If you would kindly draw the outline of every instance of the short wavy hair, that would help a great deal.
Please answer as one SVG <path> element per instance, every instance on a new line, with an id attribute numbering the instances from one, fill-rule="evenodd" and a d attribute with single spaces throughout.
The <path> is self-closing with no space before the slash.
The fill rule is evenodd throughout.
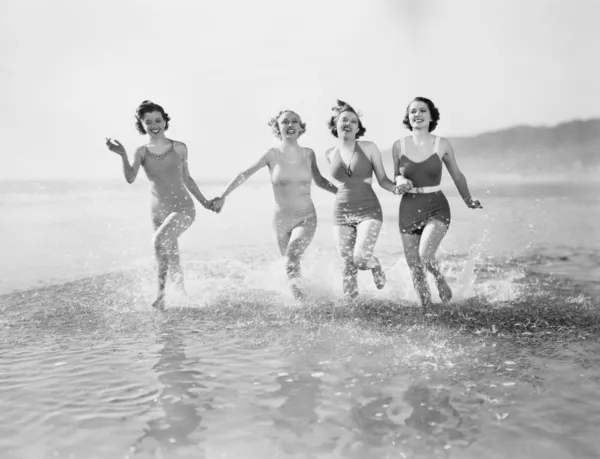
<path id="1" fill-rule="evenodd" d="M 358 119 L 358 123 L 359 127 L 356 136 L 356 140 L 364 135 L 366 131 L 366 127 L 362 123 L 359 113 L 351 106 L 347 103 L 343 101 L 338 99 L 335 106 L 332 109 L 334 113 L 330 118 L 328 122 L 328 127 L 332 135 L 337 138 L 338 137 L 338 133 L 336 124 L 341 113 L 348 111 L 354 113 Z"/>
<path id="2" fill-rule="evenodd" d="M 268 124 L 271 128 L 274 136 L 281 140 L 282 138 L 281 132 L 279 126 L 278 119 L 282 114 L 287 112 L 294 113 L 299 118 L 299 122 L 301 130 L 298 135 L 299 137 L 306 132 L 306 123 L 302 121 L 301 116 L 294 110 L 285 109 L 280 111 L 273 117 L 269 120 Z"/>
<path id="3" fill-rule="evenodd" d="M 413 102 L 417 101 L 425 103 L 428 107 L 429 111 L 431 115 L 431 121 L 428 128 L 428 131 L 431 132 L 436 128 L 440 119 L 440 113 L 438 109 L 430 99 L 423 97 L 415 97 L 407 106 L 405 116 L 403 120 L 403 124 L 412 132 L 412 127 L 409 120 L 409 110 L 410 106 Z"/>
<path id="4" fill-rule="evenodd" d="M 169 126 L 170 117 L 165 111 L 162 106 L 156 104 L 149 100 L 144 100 L 138 107 L 135 113 L 135 117 L 136 121 L 135 126 L 138 132 L 143 135 L 147 133 L 142 122 L 143 116 L 147 113 L 160 112 L 162 116 L 165 121 L 165 132 Z"/>

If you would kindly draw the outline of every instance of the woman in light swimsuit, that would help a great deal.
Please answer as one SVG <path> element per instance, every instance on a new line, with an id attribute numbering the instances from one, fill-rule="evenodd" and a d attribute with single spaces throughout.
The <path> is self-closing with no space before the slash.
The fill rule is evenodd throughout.
<path id="1" fill-rule="evenodd" d="M 318 168 L 313 150 L 299 145 L 297 140 L 305 131 L 306 125 L 295 111 L 283 110 L 269 122 L 274 134 L 282 143 L 277 147 L 271 148 L 247 169 L 237 175 L 227 186 L 221 197 L 215 199 L 212 210 L 221 211 L 225 198 L 264 166 L 269 168 L 276 206 L 273 220 L 279 252 L 286 260 L 286 270 L 294 297 L 299 300 L 303 299 L 303 293 L 299 283 L 301 276 L 300 259 L 315 235 L 317 224 L 317 217 L 311 195 L 311 184 L 314 179 L 316 186 L 335 194 L 338 189 L 322 176 Z"/>
<path id="2" fill-rule="evenodd" d="M 443 166 L 445 164 L 465 204 L 472 209 L 482 208 L 480 202 L 472 199 L 465 177 L 458 167 L 452 146 L 446 138 L 436 136 L 431 133 L 436 127 L 440 118 L 439 112 L 430 99 L 417 97 L 408 105 L 403 123 L 412 132 L 411 136 L 401 138 L 394 143 L 392 151 L 396 183 L 402 185 L 411 181 L 413 186 L 401 199 L 399 214 L 399 226 L 407 262 L 410 269 L 414 285 L 423 307 L 431 306 L 431 294 L 427 283 L 426 272 L 432 273 L 441 299 L 444 303 L 451 301 L 452 293 L 435 258 L 436 252 L 450 225 L 451 217 L 449 203 L 440 188 Z"/>
<path id="3" fill-rule="evenodd" d="M 172 279 L 182 291 L 184 287 L 183 273 L 180 262 L 178 239 L 191 225 L 195 218 L 195 208 L 190 193 L 206 208 L 210 208 L 212 203 L 205 198 L 190 175 L 187 162 L 188 153 L 185 143 L 165 138 L 165 132 L 169 126 L 170 118 L 161 106 L 150 101 L 144 101 L 136 110 L 136 127 L 140 134 L 148 134 L 148 143 L 138 148 L 135 153 L 132 166 L 129 163 L 126 151 L 120 142 L 107 138 L 106 143 L 109 150 L 121 156 L 125 178 L 128 183 L 133 183 L 142 165 L 151 185 L 151 214 L 154 231 L 153 239 L 158 269 L 158 295 L 152 306 L 162 310 L 165 305 L 165 288 L 167 275 L 169 271 Z"/>
<path id="4" fill-rule="evenodd" d="M 378 199 L 372 188 L 372 177 L 374 172 L 381 188 L 399 195 L 403 190 L 390 181 L 385 172 L 380 151 L 372 141 L 357 141 L 366 131 L 356 111 L 348 104 L 339 100 L 333 109 L 334 113 L 329 122 L 330 131 L 339 141 L 337 146 L 328 150 L 325 155 L 330 164 L 330 172 L 333 178 L 341 184 L 336 196 L 334 207 L 334 231 L 339 253 L 342 259 L 343 293 L 353 300 L 358 295 L 357 282 L 357 270 L 371 270 L 377 288 L 382 289 L 387 281 L 379 260 L 372 254 L 382 225 L 382 210 Z M 411 188 L 405 184 L 406 189 Z"/>

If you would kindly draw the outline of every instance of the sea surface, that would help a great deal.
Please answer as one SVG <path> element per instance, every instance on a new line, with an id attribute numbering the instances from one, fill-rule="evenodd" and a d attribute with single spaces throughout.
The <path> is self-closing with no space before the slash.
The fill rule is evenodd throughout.
<path id="1" fill-rule="evenodd" d="M 388 286 L 378 292 L 368 271 L 359 273 L 360 300 L 349 304 L 341 298 L 341 269 L 333 240 L 331 212 L 334 196 L 313 188 L 319 221 L 317 233 L 302 262 L 309 300 L 301 305 L 291 298 L 271 227 L 273 200 L 269 184 L 253 178 L 228 199 L 220 216 L 198 207 L 196 222 L 179 240 L 189 297 L 169 291 L 167 310 L 158 312 L 149 306 L 155 294 L 148 183 L 142 176 L 133 186 L 122 182 L 0 182 L 0 238 L 2 245 L 0 280 L 0 458 L 482 458 L 599 458 L 600 446 L 600 183 L 559 181 L 530 183 L 491 180 L 470 186 L 485 209 L 472 211 L 464 206 L 451 182 L 444 183 L 454 219 L 438 254 L 454 293 L 454 304 L 425 313 L 418 306 L 404 258 L 397 223 L 399 198 L 374 185 L 384 211 L 384 225 L 376 250 L 388 276 Z M 209 199 L 221 191 L 224 183 L 198 183 Z"/>

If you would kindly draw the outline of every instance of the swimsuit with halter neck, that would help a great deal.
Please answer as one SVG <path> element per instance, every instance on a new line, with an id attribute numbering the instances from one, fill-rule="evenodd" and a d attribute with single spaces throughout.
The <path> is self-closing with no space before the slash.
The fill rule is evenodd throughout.
<path id="1" fill-rule="evenodd" d="M 358 141 L 356 141 L 352 158 L 347 166 L 343 163 L 339 149 L 335 149 L 330 161 L 330 172 L 333 178 L 341 183 L 336 196 L 333 215 L 334 225 L 341 226 L 355 226 L 363 221 L 371 219 L 382 221 L 382 211 L 381 206 L 371 184 L 365 181 L 372 178 L 373 172 L 373 167 L 371 162 L 363 151 Z"/>
<path id="2" fill-rule="evenodd" d="M 317 226 L 317 216 L 310 192 L 313 178 L 310 159 L 303 147 L 301 158 L 292 161 L 286 158 L 278 148 L 273 148 L 269 153 L 269 165 L 275 200 L 277 205 L 274 217 L 274 225 L 279 229 L 289 234 L 294 228 L 302 226 L 306 228 L 309 233 L 314 234 Z"/>
<path id="3" fill-rule="evenodd" d="M 191 218 L 195 218 L 195 209 L 193 201 L 183 182 L 183 158 L 174 150 L 174 142 L 171 140 L 171 146 L 164 154 L 157 154 L 150 152 L 146 146 L 142 164 L 145 172 L 151 184 L 151 190 L 152 198 L 151 207 L 154 218 L 160 221 L 173 212 L 183 212 L 189 214 Z"/>
<path id="4" fill-rule="evenodd" d="M 408 193 L 403 195 L 400 203 L 399 214 L 399 226 L 401 233 L 420 235 L 429 220 L 439 220 L 449 227 L 451 220 L 451 215 L 448 201 L 442 191 L 436 191 L 431 193 L 415 194 Z M 439 152 L 440 137 L 436 136 L 432 153 L 424 161 L 416 162 L 407 157 L 407 138 L 412 141 L 412 137 L 402 138 L 399 158 L 398 172 L 413 183 L 414 187 L 428 187 L 440 185 L 443 169 L 442 156 Z"/>

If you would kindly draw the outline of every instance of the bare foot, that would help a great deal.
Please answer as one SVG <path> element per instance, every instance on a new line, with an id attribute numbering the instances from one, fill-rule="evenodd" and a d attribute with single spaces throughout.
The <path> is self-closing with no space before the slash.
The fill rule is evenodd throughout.
<path id="1" fill-rule="evenodd" d="M 306 298 L 305 297 L 304 293 L 301 288 L 294 284 L 292 284 L 291 287 L 292 292 L 294 299 L 299 300 L 297 301 L 302 301 Z"/>
<path id="2" fill-rule="evenodd" d="M 164 293 L 159 293 L 156 299 L 152 304 L 152 308 L 153 307 L 157 309 L 162 310 L 165 308 L 165 297 Z"/>
<path id="3" fill-rule="evenodd" d="M 371 269 L 376 288 L 380 290 L 383 289 L 386 283 L 386 277 L 384 272 L 381 266 L 379 265 Z"/>

